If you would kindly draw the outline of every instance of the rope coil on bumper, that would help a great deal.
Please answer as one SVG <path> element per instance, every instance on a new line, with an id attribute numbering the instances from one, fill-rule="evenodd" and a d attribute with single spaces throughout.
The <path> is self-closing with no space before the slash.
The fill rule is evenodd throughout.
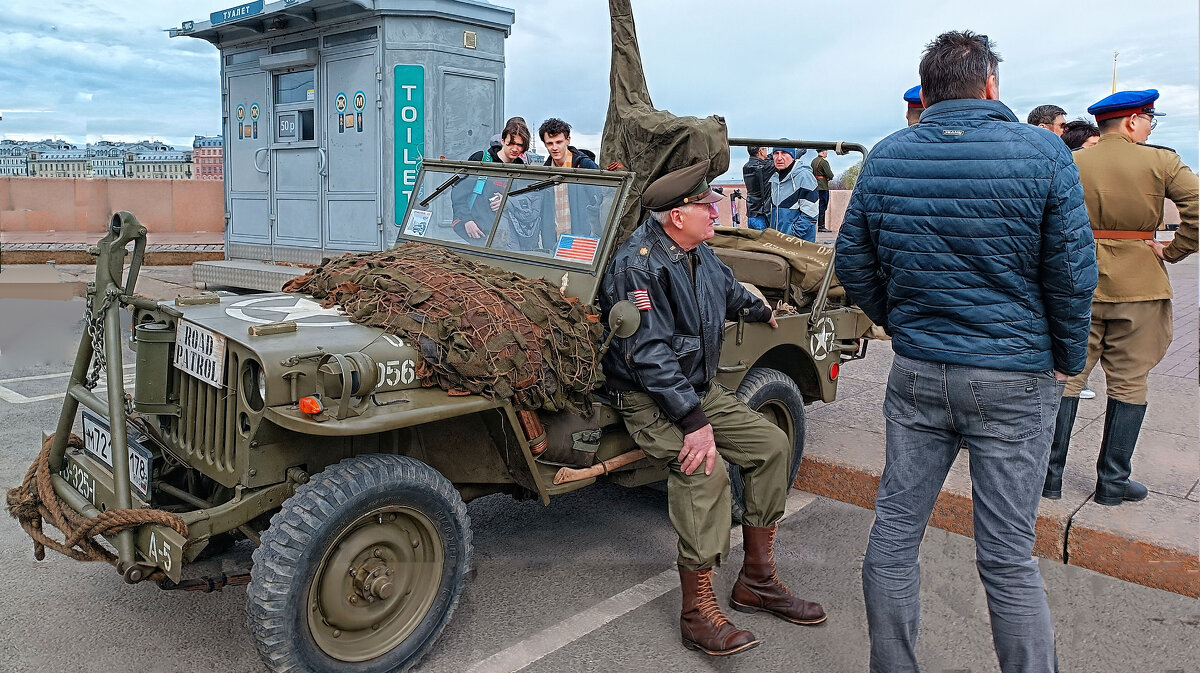
<path id="1" fill-rule="evenodd" d="M 54 490 L 48 456 L 54 439 L 52 434 L 45 441 L 37 457 L 28 470 L 21 485 L 8 490 L 6 498 L 8 512 L 34 541 L 34 555 L 37 560 L 44 560 L 47 547 L 76 560 L 83 561 L 104 561 L 116 567 L 118 563 L 118 557 L 103 546 L 97 536 L 111 535 L 147 524 L 155 524 L 168 527 L 188 539 L 188 526 L 179 515 L 155 509 L 127 509 L 105 511 L 95 517 L 88 517 L 77 512 L 64 502 Z M 51 537 L 45 531 L 44 523 L 48 523 L 64 534 L 62 542 Z M 70 447 L 83 448 L 83 440 L 73 433 L 67 442 Z M 144 579 L 152 581 L 167 579 L 163 570 L 156 570 Z"/>

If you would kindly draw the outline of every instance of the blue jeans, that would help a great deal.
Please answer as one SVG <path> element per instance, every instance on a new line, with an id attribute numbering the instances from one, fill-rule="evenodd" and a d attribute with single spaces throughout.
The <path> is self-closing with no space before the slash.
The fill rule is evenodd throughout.
<path id="1" fill-rule="evenodd" d="M 747 216 L 747 223 L 750 228 L 761 231 L 768 227 L 768 222 L 766 216 Z"/>
<path id="2" fill-rule="evenodd" d="M 1053 673 L 1057 667 L 1051 618 L 1037 561 L 1032 556 L 1037 511 L 1062 387 L 1050 372 L 1013 372 L 928 362 L 895 355 L 883 407 L 886 430 L 886 463 L 877 495 L 876 514 L 863 564 L 863 585 L 871 645 L 870 673 L 918 672 L 915 650 L 920 614 L 918 552 L 925 528 L 943 483 L 961 445 L 969 450 L 977 567 L 987 595 L 994 644 L 1003 673 Z"/>

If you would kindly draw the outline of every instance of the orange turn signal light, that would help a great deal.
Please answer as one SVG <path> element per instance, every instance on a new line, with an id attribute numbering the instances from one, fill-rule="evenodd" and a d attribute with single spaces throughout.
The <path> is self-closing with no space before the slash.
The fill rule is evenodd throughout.
<path id="1" fill-rule="evenodd" d="M 323 412 L 323 406 L 318 398 L 311 396 L 306 396 L 298 399 L 298 407 L 301 412 L 310 415 L 317 415 Z"/>

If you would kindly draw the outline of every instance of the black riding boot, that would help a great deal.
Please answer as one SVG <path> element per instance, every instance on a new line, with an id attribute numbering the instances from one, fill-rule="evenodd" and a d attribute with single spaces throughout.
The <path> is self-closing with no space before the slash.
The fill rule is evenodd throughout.
<path id="1" fill-rule="evenodd" d="M 1102 444 L 1097 463 L 1098 480 L 1094 499 L 1098 503 L 1111 506 L 1143 500 L 1147 497 L 1147 490 L 1142 484 L 1130 479 L 1132 455 L 1144 418 L 1147 406 L 1130 404 L 1109 398 L 1107 407 Z"/>
<path id="2" fill-rule="evenodd" d="M 1071 435 L 1077 412 L 1079 401 L 1079 397 L 1069 397 L 1065 396 L 1061 398 L 1056 420 L 1056 425 L 1051 446 L 1046 476 L 1042 496 L 1049 499 L 1057 500 L 1062 497 L 1062 478 L 1068 451 Z"/>

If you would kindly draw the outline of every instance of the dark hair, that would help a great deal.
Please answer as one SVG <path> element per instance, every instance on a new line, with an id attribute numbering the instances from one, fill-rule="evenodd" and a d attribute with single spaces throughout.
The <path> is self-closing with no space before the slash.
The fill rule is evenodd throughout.
<path id="1" fill-rule="evenodd" d="M 756 146 L 747 146 L 748 155 L 751 157 L 756 157 L 763 148 Z"/>
<path id="2" fill-rule="evenodd" d="M 1027 123 L 1033 125 L 1052 125 L 1055 119 L 1060 115 L 1065 115 L 1065 110 L 1059 106 L 1053 105 L 1040 105 L 1031 110 L 1027 118 Z"/>
<path id="3" fill-rule="evenodd" d="M 519 138 L 523 141 L 525 150 L 530 149 L 530 132 L 526 123 L 522 117 L 513 117 L 507 121 L 501 134 L 502 140 L 511 136 L 515 136 Z"/>
<path id="4" fill-rule="evenodd" d="M 568 138 L 570 137 L 571 126 L 563 120 L 556 118 L 549 118 L 539 128 L 539 138 L 545 142 L 546 136 L 555 136 L 561 134 Z"/>
<path id="5" fill-rule="evenodd" d="M 1101 135 L 1100 129 L 1095 125 L 1083 119 L 1079 119 L 1065 124 L 1062 139 L 1069 149 L 1073 150 L 1082 147 L 1085 141 L 1092 137 Z"/>
<path id="6" fill-rule="evenodd" d="M 986 36 L 967 31 L 949 31 L 938 36 L 926 46 L 919 67 L 922 95 L 928 107 L 944 100 L 978 98 L 983 96 L 989 74 L 998 76 L 998 64 L 1002 60 L 989 43 Z"/>
<path id="7" fill-rule="evenodd" d="M 1098 127 L 1100 132 L 1103 133 L 1118 132 L 1122 123 L 1130 115 L 1123 115 L 1121 116 L 1107 119 L 1098 122 Z"/>

